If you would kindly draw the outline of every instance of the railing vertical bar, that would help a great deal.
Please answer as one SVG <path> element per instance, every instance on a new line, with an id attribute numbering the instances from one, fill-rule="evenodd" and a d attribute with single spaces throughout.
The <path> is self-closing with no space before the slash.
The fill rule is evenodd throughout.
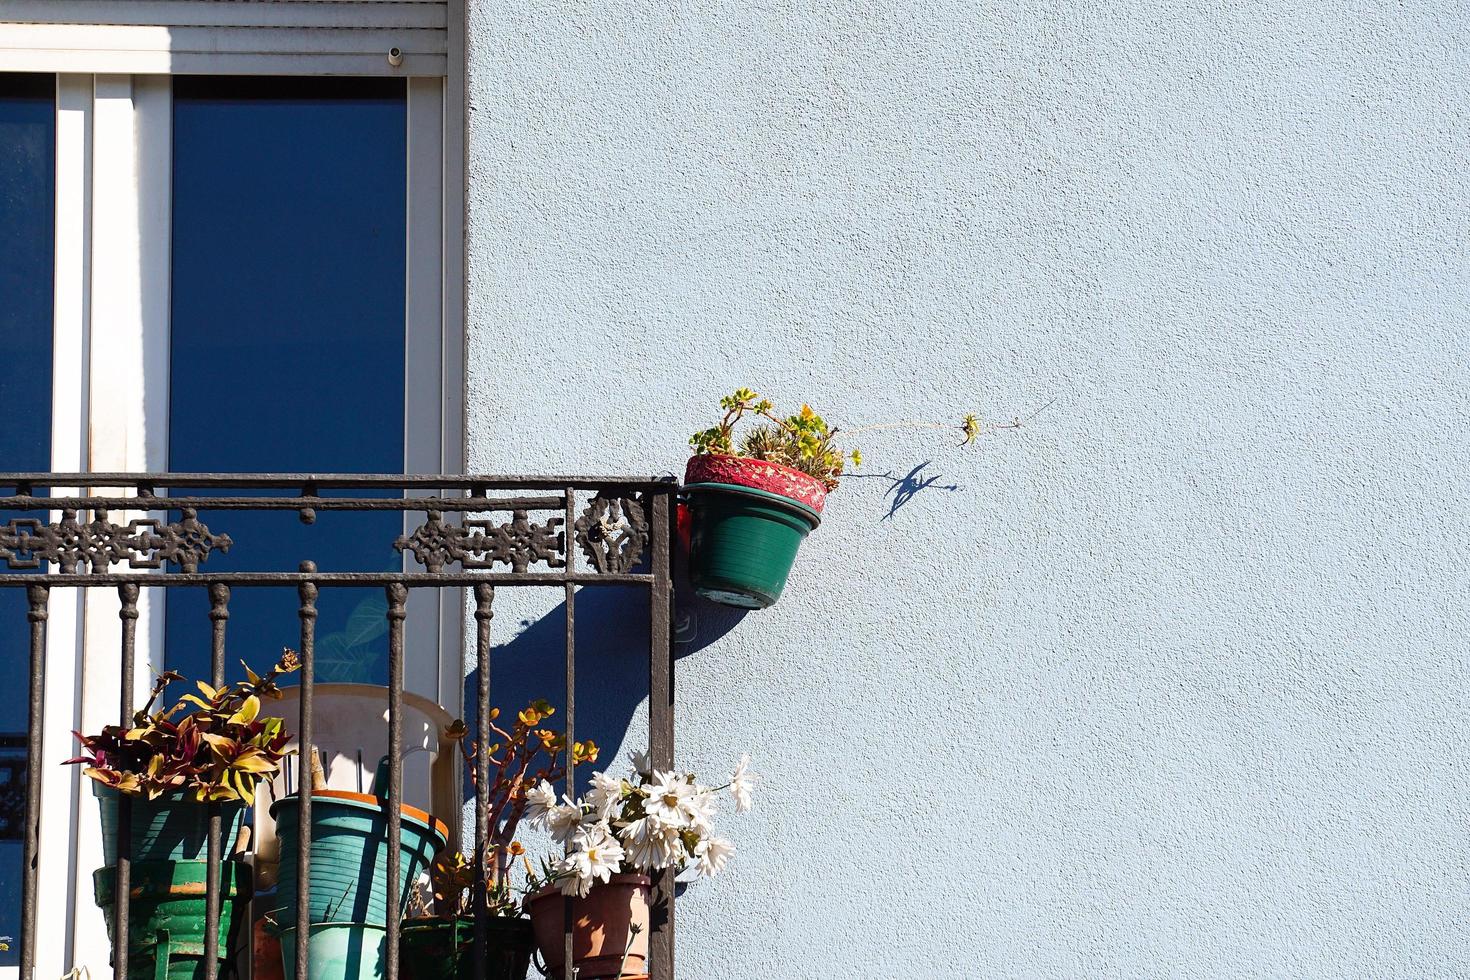
<path id="1" fill-rule="evenodd" d="M 568 581 L 565 585 L 565 685 L 566 707 L 565 728 L 566 748 L 566 796 L 571 799 L 577 799 L 576 776 L 574 758 L 576 705 L 575 644 L 575 585 Z M 564 980 L 572 980 L 576 975 L 574 960 L 574 898 L 569 895 L 563 898 L 564 908 Z M 574 487 L 565 488 L 566 504 L 564 534 L 567 571 L 575 571 L 572 536 L 576 518 L 576 499 Z"/>
<path id="2" fill-rule="evenodd" d="M 131 882 L 131 845 L 132 799 L 128 794 L 120 792 L 118 802 L 118 821 L 117 860 L 115 874 L 115 905 L 113 938 L 113 964 L 115 980 L 127 980 L 129 969 L 128 943 Z M 119 615 L 122 627 L 121 650 L 121 679 L 119 703 L 120 724 L 125 727 L 131 726 L 134 703 L 134 683 L 137 620 L 139 616 L 138 603 L 140 587 L 132 582 L 118 586 L 120 601 Z M 98 520 L 105 520 L 105 516 L 98 511 Z"/>
<path id="3" fill-rule="evenodd" d="M 389 777 L 387 819 L 387 940 L 385 975 L 390 978 L 398 979 L 401 888 L 401 834 L 403 697 L 404 677 L 404 631 L 408 590 L 401 582 L 387 585 L 389 636 L 389 734 L 388 747 Z"/>
<path id="4" fill-rule="evenodd" d="M 30 662 L 27 755 L 26 818 L 24 841 L 20 976 L 24 980 L 31 980 L 35 965 L 38 870 L 40 827 L 45 681 L 45 651 L 50 587 L 32 584 L 27 589 L 30 632 Z"/>
<path id="5" fill-rule="evenodd" d="M 228 605 L 231 595 L 230 587 L 222 583 L 212 583 L 208 589 L 211 607 L 209 615 L 212 628 L 211 669 L 212 678 L 211 684 L 216 687 L 223 686 L 225 671 L 225 637 L 226 627 L 229 616 Z"/>
<path id="6" fill-rule="evenodd" d="M 648 493 L 652 534 L 652 566 L 653 582 L 650 589 L 649 710 L 649 750 L 652 767 L 667 771 L 673 769 L 674 751 L 673 655 L 671 626 L 673 594 L 671 565 L 671 551 L 675 530 L 675 516 L 671 490 Z M 650 961 L 649 970 L 652 980 L 674 980 L 674 877 L 672 869 L 666 869 L 657 876 L 651 912 Z"/>
<path id="7" fill-rule="evenodd" d="M 312 765 L 315 748 L 313 739 L 314 645 L 314 629 L 317 617 L 316 602 L 319 588 L 309 580 L 298 587 L 300 604 L 298 612 L 301 621 L 300 642 L 300 715 L 298 733 L 298 837 L 296 894 L 297 906 L 295 948 L 295 977 L 299 980 L 309 980 L 310 902 L 309 872 L 312 823 Z M 300 572 L 313 575 L 317 569 L 313 562 L 305 561 L 300 564 Z"/>
<path id="8" fill-rule="evenodd" d="M 475 608 L 474 617 L 477 624 L 476 654 L 477 686 L 476 696 L 477 722 L 475 766 L 476 799 L 475 804 L 475 854 L 480 858 L 476 862 L 476 879 L 474 891 L 474 977 L 479 978 L 486 976 L 487 946 L 487 880 L 484 872 L 489 856 L 488 848 L 490 833 L 486 795 L 490 780 L 490 724 L 491 661 L 490 644 L 495 588 L 487 582 L 474 585 Z"/>
<path id="9" fill-rule="evenodd" d="M 219 942 L 219 921 L 221 913 L 220 883 L 222 855 L 220 804 L 212 802 L 209 807 L 206 877 L 206 914 L 204 948 L 204 980 L 215 980 L 218 974 Z M 229 587 L 221 583 L 212 583 L 208 590 L 210 605 L 209 617 L 212 629 L 211 666 L 211 685 L 219 689 L 224 683 L 225 634 L 228 617 Z"/>

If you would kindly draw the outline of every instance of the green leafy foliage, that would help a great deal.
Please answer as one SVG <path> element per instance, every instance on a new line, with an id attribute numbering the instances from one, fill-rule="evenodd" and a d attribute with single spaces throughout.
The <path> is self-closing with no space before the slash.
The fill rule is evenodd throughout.
<path id="1" fill-rule="evenodd" d="M 85 775 L 120 792 L 154 799 L 163 794 L 182 791 L 200 802 L 239 800 L 252 805 L 257 784 L 278 772 L 290 738 L 280 717 L 261 717 L 262 702 L 281 698 L 277 679 L 300 668 L 298 654 L 288 649 L 266 675 L 258 675 L 242 662 L 248 680 L 216 689 L 203 681 L 197 682 L 198 694 L 184 694 L 169 710 L 153 710 L 168 685 L 186 680 L 172 670 L 158 676 L 146 705 L 135 713 L 130 726 L 106 726 L 98 735 L 85 736 L 75 732 L 84 754 L 65 763 L 86 765 Z"/>

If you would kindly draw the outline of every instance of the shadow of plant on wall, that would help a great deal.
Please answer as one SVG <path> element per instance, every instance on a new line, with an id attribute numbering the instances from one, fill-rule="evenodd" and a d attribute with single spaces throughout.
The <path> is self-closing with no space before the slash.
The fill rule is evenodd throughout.
<path id="1" fill-rule="evenodd" d="M 646 731 L 648 623 L 646 590 L 640 587 L 598 586 L 578 590 L 575 600 L 576 654 L 576 739 L 591 739 L 611 754 L 635 728 Z M 513 637 L 505 638 L 509 626 L 497 617 L 492 626 L 491 703 L 500 705 L 528 703 L 531 698 L 544 697 L 561 707 L 565 700 L 565 649 L 566 607 L 564 601 L 537 618 L 517 621 Z M 735 628 L 750 610 L 729 608 L 696 596 L 689 582 L 683 554 L 676 548 L 674 564 L 674 656 L 676 661 L 699 651 Z M 463 682 L 466 711 L 472 713 L 478 679 L 473 669 Z M 619 768 L 622 762 L 609 755 L 596 768 Z"/>
<path id="2" fill-rule="evenodd" d="M 880 520 L 888 520 L 923 491 L 932 490 L 952 492 L 962 489 L 958 483 L 942 484 L 943 474 L 936 473 L 925 474 L 925 469 L 933 465 L 932 459 L 915 465 L 906 475 L 898 476 L 891 472 L 862 474 L 850 474 L 844 479 L 853 480 L 886 480 L 890 485 L 884 492 L 884 498 L 890 498 L 888 510 Z"/>
<path id="3" fill-rule="evenodd" d="M 648 696 L 648 592 L 640 587 L 599 586 L 580 589 L 575 596 L 576 711 L 574 737 L 579 740 L 591 739 L 610 754 L 596 767 L 621 768 L 621 760 L 611 755 L 634 726 L 641 730 L 647 726 L 643 705 Z M 503 706 L 525 704 L 536 698 L 546 698 L 562 712 L 565 708 L 565 665 L 566 607 L 563 601 L 537 618 L 506 621 L 498 615 L 492 623 L 491 704 Z M 466 723 L 474 730 L 473 709 L 478 678 L 472 669 L 465 679 Z"/>

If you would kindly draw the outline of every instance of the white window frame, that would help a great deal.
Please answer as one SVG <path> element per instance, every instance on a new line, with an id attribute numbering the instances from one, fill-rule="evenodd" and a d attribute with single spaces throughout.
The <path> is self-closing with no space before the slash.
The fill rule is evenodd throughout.
<path id="1" fill-rule="evenodd" d="M 168 59 L 118 59 L 107 43 L 109 29 L 121 40 L 139 32 L 99 26 L 87 32 L 97 51 L 55 50 L 56 32 L 35 31 L 37 46 L 23 62 L 4 67 L 56 74 L 56 146 L 52 470 L 60 472 L 161 471 L 167 469 L 172 72 L 182 70 Z M 443 70 L 444 59 L 416 58 L 404 67 L 407 90 L 405 473 L 460 473 L 464 466 L 464 0 L 449 0 L 447 74 L 411 73 Z M 90 730 L 116 720 L 120 632 L 115 603 L 86 602 L 84 589 L 53 594 L 47 639 L 47 678 L 37 916 L 45 931 L 36 945 L 36 977 L 55 977 L 82 965 L 98 980 L 109 975 L 109 946 L 101 912 L 92 901 L 91 870 L 102 865 L 95 804 L 77 770 L 58 767 L 73 751 L 71 730 Z M 406 685 L 460 714 L 463 688 L 463 604 L 452 590 L 416 590 L 410 598 Z M 252 66 L 235 56 L 227 73 L 295 76 L 370 74 L 334 55 L 262 58 Z M 163 657 L 162 591 L 141 591 L 136 690 L 144 690 Z M 210 72 L 208 62 L 179 62 L 194 72 Z M 17 33 L 11 30 L 0 46 L 14 52 Z M 0 968 L 0 980 L 18 978 L 17 968 Z"/>

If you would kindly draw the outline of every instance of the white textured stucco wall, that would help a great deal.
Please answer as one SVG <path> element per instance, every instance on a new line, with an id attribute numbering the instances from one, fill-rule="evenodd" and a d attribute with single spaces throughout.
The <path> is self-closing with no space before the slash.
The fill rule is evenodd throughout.
<path id="1" fill-rule="evenodd" d="M 1467 776 L 1467 396 L 1470 14 L 1451 3 L 508 3 L 478 2 L 472 35 L 471 469 L 672 472 L 720 393 L 748 383 L 789 404 L 805 397 L 837 422 L 1024 412 L 1057 399 L 1029 429 L 962 453 L 939 436 L 866 438 L 867 478 L 845 482 L 804 552 L 782 604 L 734 623 L 701 610 L 708 643 L 678 663 L 681 759 L 708 768 L 749 747 L 766 777 L 756 813 L 727 825 L 742 850 L 729 875 L 691 889 L 680 904 L 679 977 L 1440 977 L 1470 975 L 1470 780 Z M 924 463 L 938 481 L 893 513 L 886 480 Z"/>

